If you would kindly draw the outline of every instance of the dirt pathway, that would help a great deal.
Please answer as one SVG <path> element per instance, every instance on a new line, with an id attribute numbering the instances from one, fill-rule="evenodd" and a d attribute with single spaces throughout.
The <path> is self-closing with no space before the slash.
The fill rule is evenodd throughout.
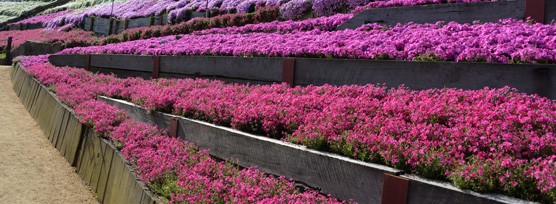
<path id="1" fill-rule="evenodd" d="M 33 203 L 97 203 L 89 189 L 76 173 L 74 169 L 49 142 L 39 126 L 26 110 L 14 92 L 10 78 L 10 66 L 0 66 L 0 204 L 9 203 L 9 204 L 20 203 L 28 204 Z"/>

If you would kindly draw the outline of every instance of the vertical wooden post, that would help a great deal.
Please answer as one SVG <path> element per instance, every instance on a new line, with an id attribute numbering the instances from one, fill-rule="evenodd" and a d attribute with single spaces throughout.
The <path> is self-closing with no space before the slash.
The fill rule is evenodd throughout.
<path id="1" fill-rule="evenodd" d="M 7 45 L 6 48 L 6 52 L 5 61 L 10 62 L 12 61 L 11 51 L 12 47 L 12 42 L 13 38 L 12 37 L 8 37 Z"/>
<path id="2" fill-rule="evenodd" d="M 118 34 L 118 32 L 120 21 L 116 20 L 115 21 L 115 25 L 113 34 Z"/>
<path id="3" fill-rule="evenodd" d="M 150 17 L 149 26 L 150 28 L 153 24 L 154 26 L 154 16 L 152 15 Z"/>
<path id="4" fill-rule="evenodd" d="M 152 78 L 155 79 L 159 78 L 160 66 L 160 56 L 153 56 L 153 65 Z"/>
<path id="5" fill-rule="evenodd" d="M 112 33 L 113 23 L 114 19 L 112 18 L 110 18 L 109 22 L 107 35 L 111 35 Z"/>
<path id="6" fill-rule="evenodd" d="M 91 58 L 90 54 L 87 54 L 86 56 L 85 69 L 88 71 L 90 71 L 90 66 Z"/>
<path id="7" fill-rule="evenodd" d="M 534 20 L 539 23 L 544 23 L 545 17 L 545 1 L 547 0 L 526 0 L 525 14 L 525 18 L 530 17 Z"/>
<path id="8" fill-rule="evenodd" d="M 384 173 L 383 177 L 383 181 L 382 194 L 381 204 L 406 204 L 407 202 L 408 191 L 409 183 L 409 179 L 404 178 Z"/>
<path id="9" fill-rule="evenodd" d="M 124 23 L 124 27 L 123 30 L 127 30 L 129 25 L 129 19 L 125 19 Z"/>
<path id="10" fill-rule="evenodd" d="M 171 118 L 169 131 L 169 135 L 171 138 L 175 138 L 177 137 L 178 127 L 178 118 L 174 117 L 172 118 Z"/>
<path id="11" fill-rule="evenodd" d="M 290 87 L 293 87 L 294 86 L 295 68 L 295 59 L 291 58 L 285 58 L 283 59 L 282 74 L 282 82 L 284 82 L 290 85 Z"/>
<path id="12" fill-rule="evenodd" d="M 93 31 L 94 27 L 94 22 L 95 18 L 94 17 L 90 17 L 90 20 L 89 31 Z"/>
<path id="13" fill-rule="evenodd" d="M 158 24 L 160 25 L 164 25 L 163 22 L 163 15 L 159 15 L 161 16 L 158 16 Z"/>

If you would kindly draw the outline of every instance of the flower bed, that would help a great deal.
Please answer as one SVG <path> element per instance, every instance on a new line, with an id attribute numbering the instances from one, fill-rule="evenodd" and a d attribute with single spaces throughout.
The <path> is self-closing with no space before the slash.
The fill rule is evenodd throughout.
<path id="1" fill-rule="evenodd" d="M 13 2 L 2 2 L 2 6 L 0 9 L 0 23 L 16 17 L 20 15 L 24 12 L 35 8 L 39 6 L 45 5 L 49 3 L 49 1 L 48 0 L 46 1 L 35 1 Z"/>
<path id="2" fill-rule="evenodd" d="M 130 120 L 125 112 L 114 107 L 94 99 L 96 95 L 106 91 L 115 94 L 122 90 L 122 86 L 109 87 L 98 83 L 111 81 L 124 86 L 136 84 L 141 82 L 133 80 L 127 82 L 110 76 L 93 74 L 80 69 L 55 67 L 48 64 L 44 64 L 45 56 L 31 58 L 22 62 L 27 72 L 56 92 L 57 96 L 76 112 L 81 120 L 86 124 L 93 127 L 95 131 L 111 139 L 126 158 L 137 168 L 137 172 L 146 183 L 155 191 L 172 202 L 196 202 L 203 203 L 222 202 L 245 203 L 259 202 L 274 203 L 288 202 L 299 203 L 339 203 L 335 199 L 317 194 L 310 190 L 302 193 L 295 189 L 293 182 L 281 177 L 268 176 L 254 168 L 238 170 L 232 163 L 224 162 L 217 162 L 210 158 L 206 151 L 197 151 L 193 144 L 180 141 L 179 139 L 168 137 L 166 132 L 159 130 L 155 127 Z"/>
<path id="3" fill-rule="evenodd" d="M 366 9 L 378 8 L 393 7 L 413 6 L 418 5 L 432 4 L 451 3 L 464 3 L 483 2 L 500 1 L 498 0 L 441 0 L 443 1 L 435 0 L 390 0 L 386 1 L 374 1 L 367 4 L 363 6 L 358 6 L 351 12 L 354 14 L 358 13 Z"/>
<path id="4" fill-rule="evenodd" d="M 97 38 L 92 32 L 83 31 L 77 30 L 72 30 L 68 32 L 56 31 L 46 31 L 42 29 L 37 29 L 33 30 L 27 30 L 21 31 L 17 30 L 11 31 L 0 31 L 0 39 L 6 39 L 9 37 L 13 37 L 12 46 L 12 50 L 17 48 L 21 44 L 27 41 L 34 41 L 52 43 L 60 43 L 64 47 L 70 47 L 81 46 L 90 44 L 89 41 L 92 41 Z M 0 41 L 0 48 L 5 47 L 7 42 L 5 41 Z"/>
<path id="5" fill-rule="evenodd" d="M 296 31 L 307 31 L 311 30 L 318 29 L 322 31 L 333 31 L 337 27 L 347 20 L 353 16 L 349 14 L 338 14 L 328 17 L 322 17 L 301 21 L 290 21 L 292 20 L 284 21 L 274 21 L 267 23 L 250 24 L 243 26 L 238 27 L 238 26 L 219 28 L 215 28 L 204 30 L 194 31 L 193 34 L 234 34 L 238 33 L 261 32 L 280 32 L 280 33 Z"/>
<path id="6" fill-rule="evenodd" d="M 65 15 L 73 11 L 72 9 L 68 9 L 70 10 L 61 11 L 54 13 L 50 14 L 46 14 L 40 15 L 30 18 L 13 23 L 7 24 L 9 25 L 28 24 L 42 23 L 47 22 L 54 19 L 54 18 Z"/>
<path id="7" fill-rule="evenodd" d="M 288 88 L 284 85 L 259 86 L 227 85 L 219 81 L 162 79 L 152 81 L 137 79 L 119 79 L 109 76 L 89 74 L 85 72 L 67 68 L 58 68 L 42 64 L 44 58 L 32 58 L 23 62 L 29 69 L 38 68 L 33 72 L 41 82 L 53 87 L 60 98 L 71 104 L 86 104 L 75 109 L 97 110 L 87 116 L 101 132 L 112 132 L 110 124 L 116 120 L 102 120 L 93 113 L 115 112 L 114 117 L 122 114 L 84 102 L 98 94 L 125 99 L 151 110 L 165 111 L 238 129 L 301 144 L 314 149 L 328 151 L 363 160 L 387 165 L 430 178 L 449 180 L 461 188 L 484 192 L 495 192 L 535 201 L 552 202 L 556 200 L 555 176 L 556 142 L 555 132 L 556 122 L 556 104 L 551 100 L 533 95 L 520 94 L 509 88 L 466 91 L 451 89 L 439 89 L 419 91 L 412 91 L 402 87 L 390 89 L 378 86 L 315 86 Z"/>
<path id="8" fill-rule="evenodd" d="M 317 30 L 306 32 L 296 32 L 284 34 L 274 33 L 222 34 L 212 34 L 200 36 L 194 35 L 183 35 L 134 41 L 103 46 L 81 47 L 63 50 L 60 54 L 101 54 L 176 55 L 256 56 L 338 58 L 414 60 L 415 61 L 458 61 L 509 63 L 555 63 L 556 33 L 556 26 L 552 25 L 536 24 L 531 25 L 524 21 L 507 19 L 496 23 L 472 24 L 460 24 L 453 22 L 446 24 L 439 22 L 435 24 L 416 24 L 410 23 L 389 28 L 376 24 L 368 24 L 356 30 L 348 30 L 328 32 Z M 164 43 L 169 41 L 173 43 Z"/>

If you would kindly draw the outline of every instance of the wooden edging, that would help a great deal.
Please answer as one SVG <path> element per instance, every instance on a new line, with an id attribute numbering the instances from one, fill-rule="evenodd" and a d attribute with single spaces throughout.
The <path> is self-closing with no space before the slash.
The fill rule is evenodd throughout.
<path id="1" fill-rule="evenodd" d="M 490 63 L 450 62 L 428 62 L 384 60 L 330 59 L 311 58 L 247 57 L 201 56 L 159 56 L 159 63 L 153 63 L 153 56 L 96 54 L 90 55 L 52 55 L 48 58 L 53 65 L 61 66 L 86 67 L 86 56 L 90 56 L 90 66 L 92 72 L 114 73 L 120 77 L 134 77 L 139 76 L 145 78 L 153 78 L 154 65 L 158 65 L 156 77 L 173 78 L 205 78 L 216 79 L 236 83 L 267 84 L 286 82 L 291 84 L 304 86 L 329 84 L 334 85 L 370 84 L 385 83 L 390 87 L 397 87 L 401 85 L 417 90 L 440 88 L 458 88 L 466 90 L 479 90 L 487 86 L 493 88 L 501 88 L 507 86 L 528 94 L 536 94 L 556 100 L 556 64 L 512 64 Z"/>
<path id="2" fill-rule="evenodd" d="M 69 108 L 64 105 L 44 86 L 23 71 L 20 64 L 15 64 L 12 70 L 11 78 L 14 90 L 26 108 L 39 125 L 53 145 L 78 172 L 81 177 L 93 189 L 101 203 L 133 203 L 148 204 L 161 203 L 159 199 L 148 189 L 144 183 L 137 178 L 132 167 L 126 163 L 125 157 L 107 140 L 101 138 L 90 128 L 85 126 Z"/>
<path id="3" fill-rule="evenodd" d="M 530 16 L 538 22 L 545 23 L 550 23 L 552 19 L 556 19 L 556 1 L 550 0 L 501 0 L 503 1 L 489 2 L 461 3 L 450 3 L 412 6 L 366 9 L 345 22 L 336 29 L 340 30 L 349 29 L 354 29 L 368 23 L 376 23 L 388 25 L 395 25 L 398 23 L 406 23 L 410 22 L 419 23 L 435 23 L 438 21 L 465 23 L 471 23 L 477 20 L 484 22 L 497 22 L 501 19 L 513 18 L 514 19 L 524 19 Z"/>
<path id="4" fill-rule="evenodd" d="M 130 29 L 142 27 L 148 27 L 154 25 L 166 25 L 168 15 L 162 15 L 157 17 L 151 16 L 141 18 L 125 19 L 113 19 L 97 17 L 86 17 L 84 23 L 83 28 L 88 31 L 92 31 L 98 34 L 103 35 L 117 34 L 122 32 L 127 29 Z"/>
<path id="5" fill-rule="evenodd" d="M 332 195 L 337 198 L 346 200 L 351 199 L 360 203 L 420 203 L 441 203 L 462 204 L 472 202 L 476 204 L 491 203 L 533 203 L 526 201 L 502 195 L 481 194 L 470 191 L 461 191 L 448 182 L 429 180 L 410 175 L 406 175 L 403 171 L 385 166 L 360 161 L 334 154 L 309 149 L 303 146 L 287 143 L 261 136 L 250 134 L 229 128 L 165 113 L 157 112 L 148 113 L 144 108 L 122 100 L 100 96 L 96 98 L 126 111 L 132 119 L 156 125 L 160 128 L 169 130 L 170 134 L 195 144 L 202 149 L 210 149 L 210 155 L 223 159 L 239 159 L 239 164 L 244 167 L 257 166 L 261 171 L 272 174 L 285 176 L 318 189 L 323 193 Z M 385 192 L 382 188 L 391 190 Z"/>

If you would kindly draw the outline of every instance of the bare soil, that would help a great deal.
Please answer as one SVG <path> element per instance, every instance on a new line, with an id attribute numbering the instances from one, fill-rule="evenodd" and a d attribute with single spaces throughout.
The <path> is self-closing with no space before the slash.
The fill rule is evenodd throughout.
<path id="1" fill-rule="evenodd" d="M 10 77 L 11 66 L 0 66 L 0 204 L 7 203 L 11 204 L 22 203 L 26 204 L 37 203 L 98 203 L 93 194 L 77 174 L 74 169 L 49 142 L 37 123 L 29 114 L 16 95 L 13 89 Z"/>

